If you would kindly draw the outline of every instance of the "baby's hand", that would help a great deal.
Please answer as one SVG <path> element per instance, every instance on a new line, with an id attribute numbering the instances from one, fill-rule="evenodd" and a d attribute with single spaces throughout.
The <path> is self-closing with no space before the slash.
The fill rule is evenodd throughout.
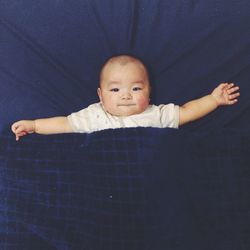
<path id="1" fill-rule="evenodd" d="M 239 89 L 239 87 L 234 85 L 234 83 L 222 83 L 216 88 L 215 88 L 211 94 L 214 98 L 219 106 L 222 105 L 230 105 L 234 104 L 239 100 L 236 98 L 240 96 Z"/>
<path id="2" fill-rule="evenodd" d="M 22 121 L 15 122 L 11 127 L 11 128 L 13 132 L 16 136 L 16 140 L 18 141 L 20 137 L 24 136 L 28 134 L 34 133 L 35 131 L 35 121 L 31 120 L 20 120 Z"/>

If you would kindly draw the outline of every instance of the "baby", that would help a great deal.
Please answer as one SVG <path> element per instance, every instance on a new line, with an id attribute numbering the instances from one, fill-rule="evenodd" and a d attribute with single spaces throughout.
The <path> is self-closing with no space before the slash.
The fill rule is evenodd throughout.
<path id="1" fill-rule="evenodd" d="M 239 95 L 239 87 L 231 83 L 222 83 L 212 91 L 212 93 L 201 98 L 189 102 L 181 106 L 171 104 L 155 106 L 149 104 L 150 100 L 150 93 L 151 89 L 147 70 L 143 63 L 136 58 L 126 55 L 122 55 L 110 58 L 104 65 L 100 73 L 100 85 L 97 91 L 100 101 L 99 103 L 93 104 L 86 108 L 70 115 L 66 117 L 62 116 L 42 119 L 17 121 L 12 126 L 12 130 L 16 136 L 16 140 L 25 135 L 33 133 L 44 134 L 69 133 L 75 132 L 86 133 L 111 128 L 136 127 L 155 127 L 162 128 L 166 127 L 177 128 L 184 124 L 198 119 L 206 115 L 222 105 L 231 105 L 236 103 Z"/>

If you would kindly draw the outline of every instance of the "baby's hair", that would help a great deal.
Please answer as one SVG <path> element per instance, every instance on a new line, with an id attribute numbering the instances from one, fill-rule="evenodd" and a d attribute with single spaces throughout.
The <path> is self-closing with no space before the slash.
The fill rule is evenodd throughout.
<path id="1" fill-rule="evenodd" d="M 146 67 L 142 61 L 135 57 L 128 55 L 117 55 L 119 56 L 114 56 L 108 59 L 104 64 L 101 69 L 100 74 L 99 80 L 101 84 L 105 68 L 109 65 L 118 63 L 118 64 L 122 65 L 126 65 L 128 63 L 135 63 L 141 66 L 143 70 L 145 73 L 146 77 L 148 80 L 149 82 L 149 76 L 148 71 Z"/>

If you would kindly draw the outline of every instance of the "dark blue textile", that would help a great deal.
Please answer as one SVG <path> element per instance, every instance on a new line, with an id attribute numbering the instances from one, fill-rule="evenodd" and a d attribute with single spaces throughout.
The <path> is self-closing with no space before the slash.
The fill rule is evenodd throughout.
<path id="1" fill-rule="evenodd" d="M 96 91 L 98 84 L 98 75 L 101 65 L 110 56 L 124 53 L 134 55 L 142 59 L 149 68 L 153 87 L 152 102 L 157 104 L 173 102 L 179 104 L 208 93 L 220 82 L 229 81 L 235 81 L 241 88 L 241 95 L 240 102 L 233 107 L 221 109 L 188 127 L 197 130 L 206 130 L 228 126 L 248 130 L 246 123 L 250 121 L 249 107 L 250 93 L 249 80 L 250 72 L 249 68 L 250 54 L 250 2 L 246 0 L 237 1 L 233 0 L 153 0 L 125 0 L 77 0 L 73 1 L 59 0 L 55 1 L 45 0 L 41 1 L 21 0 L 1 0 L 0 5 L 0 87 L 1 98 L 0 115 L 1 120 L 0 129 L 19 119 L 69 114 L 97 101 Z"/>
<path id="2" fill-rule="evenodd" d="M 250 209 L 249 189 L 250 185 L 250 134 L 249 130 L 250 114 L 250 72 L 249 68 L 250 54 L 250 4 L 249 0 L 108 0 L 45 0 L 41 1 L 21 0 L 0 0 L 0 223 L 0 249 L 9 250 L 57 249 L 112 250 L 167 250 L 246 250 L 250 249 L 249 213 Z M 134 55 L 143 60 L 148 67 L 153 89 L 151 100 L 156 104 L 173 102 L 179 105 L 208 93 L 220 82 L 233 81 L 241 87 L 240 102 L 231 107 L 222 107 L 206 117 L 183 127 L 179 130 L 146 128 L 109 130 L 88 135 L 78 134 L 45 136 L 31 135 L 17 143 L 10 131 L 10 123 L 20 119 L 29 119 L 69 114 L 97 101 L 98 73 L 104 61 L 111 56 L 124 53 Z"/>
<path id="3" fill-rule="evenodd" d="M 250 171 L 249 148 L 250 136 L 232 133 L 208 134 L 201 135 L 186 133 L 171 129 L 136 128 L 138 129 L 129 129 L 107 130 L 87 135 L 30 136 L 17 143 L 9 132 L 4 133 L 1 140 L 0 156 L 1 164 L 1 200 L 0 204 L 1 220 L 0 245 L 1 249 L 101 249 L 142 250 L 164 249 L 179 250 L 205 249 L 221 250 L 248 249 L 250 245 L 249 236 L 249 211 L 250 207 L 249 192 Z"/>

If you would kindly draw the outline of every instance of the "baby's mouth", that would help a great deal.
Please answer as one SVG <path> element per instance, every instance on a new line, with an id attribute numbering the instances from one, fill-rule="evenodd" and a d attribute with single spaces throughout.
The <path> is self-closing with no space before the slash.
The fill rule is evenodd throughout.
<path id="1" fill-rule="evenodd" d="M 135 104 L 119 104 L 117 105 L 118 107 L 123 106 L 135 106 Z"/>

